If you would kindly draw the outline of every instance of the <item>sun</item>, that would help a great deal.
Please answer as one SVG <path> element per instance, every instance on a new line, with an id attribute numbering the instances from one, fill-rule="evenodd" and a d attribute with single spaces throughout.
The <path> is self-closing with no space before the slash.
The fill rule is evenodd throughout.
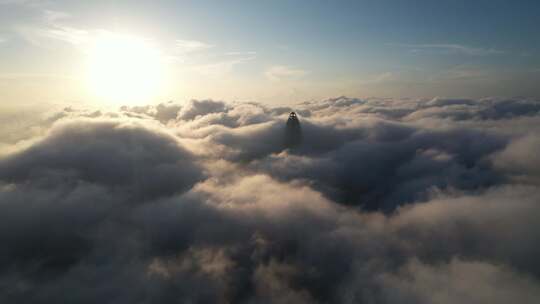
<path id="1" fill-rule="evenodd" d="M 148 40 L 138 37 L 113 33 L 107 33 L 101 35 L 94 40 L 87 52 L 87 82 L 91 95 L 107 103 L 130 105 L 146 103 L 158 95 L 163 79 L 163 71 L 160 53 Z"/>

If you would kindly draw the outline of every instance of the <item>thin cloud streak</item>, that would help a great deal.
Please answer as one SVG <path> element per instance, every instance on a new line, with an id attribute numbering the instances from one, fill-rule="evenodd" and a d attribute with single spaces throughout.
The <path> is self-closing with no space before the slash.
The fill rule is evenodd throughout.
<path id="1" fill-rule="evenodd" d="M 267 69 L 264 74 L 269 80 L 274 81 L 289 80 L 294 79 L 298 79 L 308 74 L 309 73 L 305 70 L 293 67 L 282 65 L 276 65 Z"/>
<path id="2" fill-rule="evenodd" d="M 428 51 L 441 53 L 460 54 L 468 55 L 473 56 L 479 56 L 498 55 L 506 53 L 501 50 L 490 48 L 483 48 L 473 47 L 465 45 L 455 44 L 401 44 L 389 44 L 387 45 L 392 46 L 409 49 L 409 51 L 415 52 L 424 51 Z"/>
<path id="3" fill-rule="evenodd" d="M 176 40 L 175 43 L 176 50 L 182 53 L 188 53 L 197 52 L 210 49 L 216 46 L 214 46 L 214 45 L 199 41 L 195 40 Z"/>

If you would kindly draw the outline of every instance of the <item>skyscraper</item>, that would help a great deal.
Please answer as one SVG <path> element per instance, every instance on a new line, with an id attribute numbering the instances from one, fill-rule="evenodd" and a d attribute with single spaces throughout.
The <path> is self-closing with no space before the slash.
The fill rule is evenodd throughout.
<path id="1" fill-rule="evenodd" d="M 293 148 L 298 146 L 302 141 L 302 132 L 300 123 L 296 113 L 295 112 L 291 112 L 288 119 L 286 124 L 285 135 L 285 146 L 288 148 Z"/>

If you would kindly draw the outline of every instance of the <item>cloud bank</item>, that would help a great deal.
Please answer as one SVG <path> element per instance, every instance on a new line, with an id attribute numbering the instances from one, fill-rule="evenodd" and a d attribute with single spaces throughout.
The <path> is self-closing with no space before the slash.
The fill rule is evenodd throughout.
<path id="1" fill-rule="evenodd" d="M 540 169 L 540 102 L 532 100 L 464 99 L 404 100 L 339 98 L 303 103 L 293 108 L 204 100 L 139 107 L 125 107 L 113 112 L 90 112 L 69 108 L 36 121 L 32 130 L 10 135 L 9 145 L 1 145 L 0 176 L 0 303 L 179 303 L 509 303 L 536 303 L 540 296 Z M 297 111 L 302 127 L 302 142 L 292 147 L 285 142 L 285 123 L 291 110 Z"/>

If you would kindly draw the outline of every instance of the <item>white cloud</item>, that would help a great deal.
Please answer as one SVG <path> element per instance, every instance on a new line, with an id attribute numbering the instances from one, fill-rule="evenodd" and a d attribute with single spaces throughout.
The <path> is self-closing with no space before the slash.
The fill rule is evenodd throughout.
<path id="1" fill-rule="evenodd" d="M 292 67 L 280 65 L 276 65 L 278 66 L 273 66 L 269 68 L 265 71 L 265 75 L 269 80 L 274 81 L 279 81 L 287 79 L 297 79 L 305 76 L 308 72 L 304 70 Z"/>
<path id="2" fill-rule="evenodd" d="M 38 25 L 18 27 L 16 30 L 22 37 L 30 43 L 42 47 L 49 46 L 51 42 L 58 41 L 70 44 L 76 46 L 86 43 L 90 40 L 91 36 L 99 32 L 98 30 L 85 29 L 69 25 L 65 21 L 70 18 L 70 14 L 62 11 L 48 10 L 44 10 L 41 17 L 44 23 Z"/>
<path id="3" fill-rule="evenodd" d="M 44 13 L 45 20 L 50 23 L 53 23 L 59 20 L 66 19 L 70 18 L 71 15 L 69 13 L 61 11 L 49 10 L 45 10 Z"/>
<path id="4" fill-rule="evenodd" d="M 229 52 L 225 53 L 225 55 L 232 56 L 236 56 L 251 55 L 255 55 L 258 53 L 254 51 L 232 51 L 234 52 Z"/>
<path id="5" fill-rule="evenodd" d="M 191 69 L 200 74 L 204 76 L 213 77 L 220 77 L 228 74 L 232 72 L 233 68 L 238 65 L 246 62 L 255 59 L 255 56 L 246 56 L 248 57 L 243 57 L 230 60 L 225 60 L 217 62 L 206 64 L 198 65 L 191 68 Z"/>
<path id="6" fill-rule="evenodd" d="M 89 36 L 89 32 L 85 30 L 70 27 L 60 26 L 56 26 L 53 28 L 45 29 L 38 32 L 45 37 L 62 41 L 71 44 L 75 45 L 79 45 L 83 43 L 88 42 Z"/>
<path id="7" fill-rule="evenodd" d="M 214 47 L 215 46 L 204 42 L 203 42 L 195 40 L 176 40 L 175 45 L 177 51 L 181 53 L 188 53 L 200 51 L 209 49 Z"/>

